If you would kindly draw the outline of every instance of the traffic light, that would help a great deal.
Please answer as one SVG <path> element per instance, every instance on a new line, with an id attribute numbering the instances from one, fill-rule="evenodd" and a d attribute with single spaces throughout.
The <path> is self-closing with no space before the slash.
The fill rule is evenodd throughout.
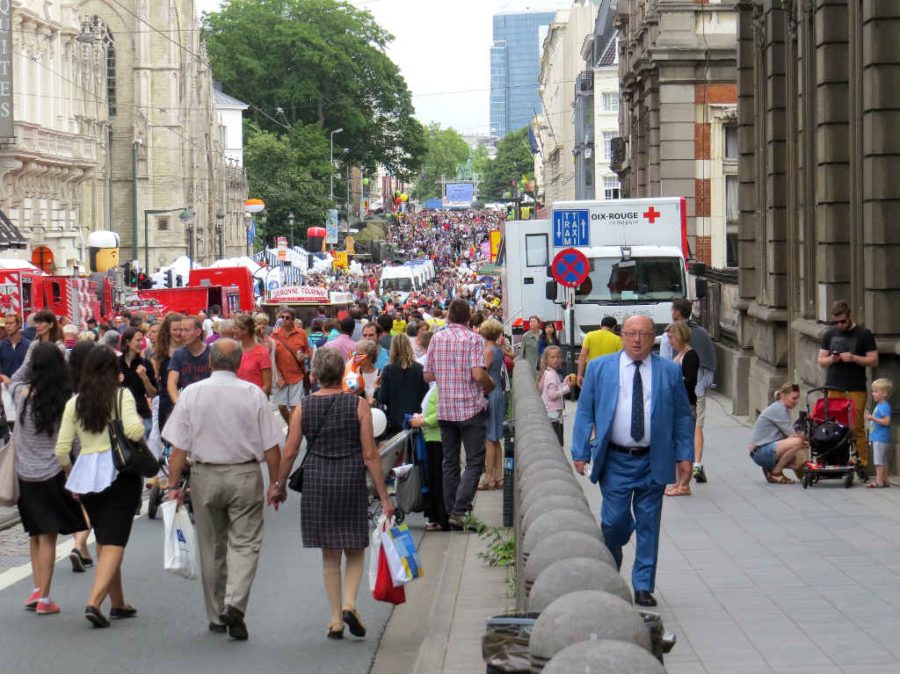
<path id="1" fill-rule="evenodd" d="M 174 273 L 172 269 L 168 269 L 165 273 L 165 285 L 168 289 L 174 287 Z"/>
<path id="2" fill-rule="evenodd" d="M 126 262 L 123 266 L 123 280 L 125 285 L 130 286 L 134 285 L 133 275 L 133 271 L 131 262 Z"/>
<path id="3" fill-rule="evenodd" d="M 137 277 L 137 287 L 140 289 L 151 289 L 153 284 L 152 281 L 146 273 L 140 272 Z"/>

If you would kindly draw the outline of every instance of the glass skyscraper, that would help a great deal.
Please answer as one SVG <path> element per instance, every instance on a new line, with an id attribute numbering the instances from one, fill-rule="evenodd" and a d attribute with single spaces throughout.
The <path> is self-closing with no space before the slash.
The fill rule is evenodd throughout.
<path id="1" fill-rule="evenodd" d="M 491 61 L 490 125 L 492 137 L 500 138 L 527 125 L 541 108 L 538 86 L 540 67 L 541 41 L 546 34 L 546 28 L 553 20 L 555 12 L 500 13 L 493 17 L 493 42 L 490 53 Z"/>

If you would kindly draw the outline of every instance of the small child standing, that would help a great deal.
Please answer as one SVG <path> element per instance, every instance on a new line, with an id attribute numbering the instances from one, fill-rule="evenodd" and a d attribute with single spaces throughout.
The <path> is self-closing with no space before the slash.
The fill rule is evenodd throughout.
<path id="1" fill-rule="evenodd" d="M 869 439 L 872 444 L 876 469 L 875 480 L 866 485 L 870 488 L 882 488 L 891 486 L 887 480 L 885 462 L 890 440 L 891 407 L 888 401 L 892 392 L 893 385 L 890 379 L 881 378 L 872 383 L 872 396 L 876 406 L 873 413 L 864 415 L 866 420 L 872 422 Z"/>
<path id="2" fill-rule="evenodd" d="M 547 412 L 561 445 L 563 445 L 563 411 L 565 402 L 564 397 L 570 390 L 575 378 L 575 374 L 570 374 L 561 380 L 558 372 L 562 359 L 562 350 L 557 346 L 547 346 L 542 354 L 538 378 L 538 387 Z"/>

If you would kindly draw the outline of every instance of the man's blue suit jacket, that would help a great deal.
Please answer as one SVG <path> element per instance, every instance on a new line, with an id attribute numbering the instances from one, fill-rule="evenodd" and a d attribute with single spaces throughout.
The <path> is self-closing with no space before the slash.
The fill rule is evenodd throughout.
<path id="1" fill-rule="evenodd" d="M 651 440 L 650 464 L 652 480 L 658 484 L 669 484 L 675 482 L 675 466 L 677 461 L 694 461 L 694 423 L 681 369 L 677 363 L 663 359 L 654 354 L 652 358 Z M 595 359 L 588 364 L 575 418 L 571 452 L 574 461 L 592 462 L 591 481 L 597 484 L 603 472 L 619 391 L 620 352 Z M 590 441 L 592 427 L 596 429 L 594 441 Z"/>

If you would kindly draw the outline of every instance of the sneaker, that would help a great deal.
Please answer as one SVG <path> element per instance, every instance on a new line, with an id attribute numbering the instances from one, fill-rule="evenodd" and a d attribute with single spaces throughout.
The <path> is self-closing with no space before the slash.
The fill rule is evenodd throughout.
<path id="1" fill-rule="evenodd" d="M 24 609 L 33 611 L 36 610 L 41 594 L 39 590 L 33 592 L 23 604 Z"/>
<path id="2" fill-rule="evenodd" d="M 61 609 L 59 605 L 51 601 L 46 602 L 38 602 L 36 610 L 37 615 L 47 615 L 56 614 L 60 613 Z"/>
<path id="3" fill-rule="evenodd" d="M 698 483 L 706 483 L 707 479 L 704 468 L 702 465 L 694 467 L 692 475 L 694 480 Z"/>

